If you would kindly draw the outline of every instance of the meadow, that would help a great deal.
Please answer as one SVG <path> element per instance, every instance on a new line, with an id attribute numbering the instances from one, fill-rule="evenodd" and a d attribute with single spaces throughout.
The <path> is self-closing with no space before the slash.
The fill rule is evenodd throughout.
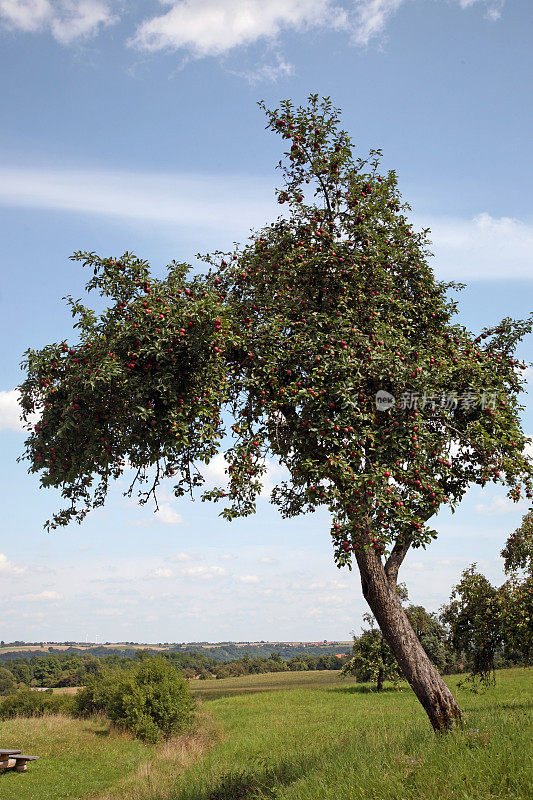
<path id="1" fill-rule="evenodd" d="M 531 669 L 499 670 L 496 685 L 480 695 L 458 685 L 460 677 L 447 678 L 465 712 L 465 727 L 453 734 L 435 737 L 417 700 L 406 685 L 377 694 L 370 685 L 342 682 L 337 673 L 320 672 L 249 676 L 216 681 L 191 682 L 194 692 L 202 698 L 200 723 L 195 736 L 162 745 L 148 747 L 109 730 L 104 723 L 56 718 L 0 722 L 0 738 L 6 747 L 18 744 L 43 756 L 25 774 L 0 776 L 1 800 L 43 800 L 75 798 L 98 800 L 277 800 L 455 800 L 529 800 L 533 797 L 533 673 Z"/>

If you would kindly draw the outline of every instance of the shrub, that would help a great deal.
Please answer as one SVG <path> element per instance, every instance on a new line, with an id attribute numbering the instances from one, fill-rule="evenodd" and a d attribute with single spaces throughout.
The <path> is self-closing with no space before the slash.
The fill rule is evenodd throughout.
<path id="1" fill-rule="evenodd" d="M 75 698 L 75 707 L 78 714 L 85 715 L 103 711 L 114 724 L 127 730 L 145 741 L 154 742 L 186 730 L 191 726 L 194 718 L 194 704 L 186 681 L 166 659 L 160 656 L 144 658 L 130 669 L 111 669 L 97 677 L 91 677 L 86 685 Z"/>
<path id="2" fill-rule="evenodd" d="M 0 719 L 4 719 L 21 716 L 25 717 L 42 716 L 47 714 L 66 713 L 71 713 L 73 709 L 73 700 L 72 696 L 66 695 L 54 695 L 51 691 L 41 692 L 29 689 L 21 689 L 0 700 Z"/>
<path id="3" fill-rule="evenodd" d="M 11 693 L 15 688 L 15 680 L 12 673 L 4 667 L 0 667 L 0 695 L 7 695 Z"/>

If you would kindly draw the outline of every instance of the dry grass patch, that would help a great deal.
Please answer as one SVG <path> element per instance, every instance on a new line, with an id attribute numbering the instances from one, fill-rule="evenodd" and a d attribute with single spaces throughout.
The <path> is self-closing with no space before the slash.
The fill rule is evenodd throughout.
<path id="1" fill-rule="evenodd" d="M 91 795 L 87 800 L 150 800 L 154 798 L 166 798 L 172 795 L 174 784 L 206 751 L 224 739 L 222 727 L 204 707 L 200 706 L 198 710 L 196 727 L 191 733 L 175 737 L 152 748 L 150 755 L 138 768 L 135 773 L 129 775 L 111 789 L 104 792 Z"/>

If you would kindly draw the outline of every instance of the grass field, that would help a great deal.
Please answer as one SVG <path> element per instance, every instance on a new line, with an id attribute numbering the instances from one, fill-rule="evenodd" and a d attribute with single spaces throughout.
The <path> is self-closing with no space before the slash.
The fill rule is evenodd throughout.
<path id="1" fill-rule="evenodd" d="M 355 685 L 354 680 L 342 678 L 339 670 L 321 670 L 319 671 L 305 671 L 272 673 L 244 676 L 240 678 L 230 678 L 215 680 L 196 680 L 188 682 L 192 692 L 203 700 L 209 700 L 240 695 L 269 691 L 276 691 L 294 689 L 315 689 L 324 687 L 345 686 Z"/>
<path id="2" fill-rule="evenodd" d="M 527 800 L 533 799 L 533 757 L 532 750 L 533 670 L 520 669 L 497 672 L 497 685 L 479 696 L 458 687 L 458 677 L 448 679 L 465 713 L 465 729 L 454 734 L 436 737 L 416 699 L 408 688 L 376 694 L 364 685 L 324 685 L 313 691 L 309 688 L 246 692 L 247 678 L 237 679 L 241 685 L 232 696 L 215 699 L 207 705 L 225 730 L 226 740 L 204 755 L 164 798 L 171 800 L 198 800 L 254 797 L 253 786 L 263 786 L 263 796 L 289 800 L 445 800 Z M 267 682 L 271 684 L 293 676 L 272 675 Z M 307 673 L 323 680 L 328 679 L 319 673 Z"/>
<path id="3" fill-rule="evenodd" d="M 149 757 L 150 751 L 143 744 L 128 737 L 112 731 L 106 722 L 91 720 L 75 720 L 61 715 L 27 719 L 18 718 L 0 722 L 0 739 L 3 747 L 19 747 L 24 753 L 38 755 L 40 760 L 29 764 L 27 772 L 22 774 L 11 771 L 0 774 L 0 799 L 5 800 L 63 800 L 80 797 L 95 792 L 101 791 L 119 781 L 124 773 L 133 772 Z"/>
<path id="4" fill-rule="evenodd" d="M 104 724 L 58 718 L 0 722 L 0 746 L 21 746 L 44 756 L 23 775 L 9 774 L 0 777 L 1 800 L 64 800 L 76 798 L 102 800 L 330 800 L 533 800 L 533 669 L 498 671 L 496 686 L 478 695 L 458 686 L 458 677 L 448 679 L 465 713 L 465 727 L 454 734 L 436 737 L 415 697 L 407 687 L 378 694 L 368 686 L 340 681 L 338 673 L 320 672 L 262 675 L 216 681 L 193 681 L 193 691 L 210 702 L 202 703 L 203 716 L 197 736 L 154 749 L 109 731 Z"/>

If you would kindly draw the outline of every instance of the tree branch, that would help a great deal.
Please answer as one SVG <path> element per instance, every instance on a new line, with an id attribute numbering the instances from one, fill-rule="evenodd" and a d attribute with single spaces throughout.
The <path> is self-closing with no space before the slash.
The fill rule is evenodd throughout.
<path id="1" fill-rule="evenodd" d="M 400 545 L 397 540 L 384 566 L 384 570 L 389 582 L 396 584 L 398 572 L 401 565 L 412 543 L 403 541 Z"/>

